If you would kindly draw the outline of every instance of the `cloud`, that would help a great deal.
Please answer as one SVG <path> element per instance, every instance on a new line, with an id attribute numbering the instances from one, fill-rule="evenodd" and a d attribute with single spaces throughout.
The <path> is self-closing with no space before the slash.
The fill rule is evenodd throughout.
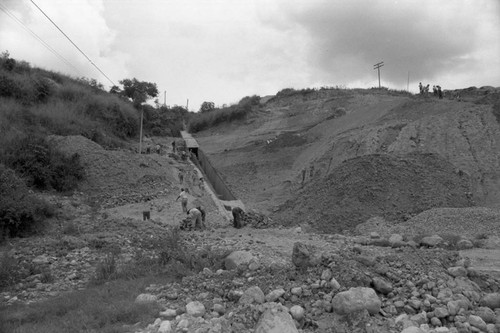
<path id="1" fill-rule="evenodd" d="M 382 76 L 384 80 L 396 85 L 406 83 L 408 70 L 421 79 L 435 79 L 447 72 L 466 69 L 474 63 L 477 48 L 486 46 L 480 44 L 484 36 L 483 25 L 488 24 L 498 29 L 498 2 L 490 1 L 432 1 L 428 0 L 412 1 L 373 1 L 352 0 L 348 1 L 314 1 L 300 7 L 286 6 L 288 20 L 296 23 L 307 32 L 310 38 L 309 58 L 317 76 L 327 80 L 356 80 L 376 82 L 376 71 L 373 71 L 373 64 L 384 61 L 385 65 L 382 69 Z M 500 38 L 494 41 L 490 37 L 488 42 L 498 46 Z M 498 37 L 498 33 L 488 32 L 488 35 L 494 35 Z"/>
<path id="2" fill-rule="evenodd" d="M 217 105 L 236 102 L 244 96 L 274 94 L 284 88 L 301 88 L 328 85 L 346 85 L 350 87 L 372 87 L 378 84 L 373 64 L 384 60 L 385 66 L 381 68 L 382 84 L 394 88 L 405 88 L 409 70 L 413 87 L 420 81 L 439 84 L 447 89 L 475 85 L 499 85 L 500 69 L 500 2 L 495 0 L 399 0 L 251 0 L 245 1 L 223 0 L 164 0 L 130 1 L 82 0 L 74 1 L 34 0 L 115 83 L 122 79 L 135 77 L 140 80 L 157 83 L 162 97 L 165 90 L 168 104 L 184 105 L 189 97 L 191 110 L 197 110 L 203 101 L 213 101 Z M 60 33 L 29 1 L 0 0 L 0 4 L 6 7 L 76 67 L 76 72 L 42 46 L 19 25 L 0 10 L 0 48 L 9 50 L 13 58 L 26 60 L 37 66 L 81 76 L 96 78 L 106 85 L 110 84 Z"/>
<path id="3" fill-rule="evenodd" d="M 95 78 L 107 85 L 111 84 L 57 29 L 34 5 L 26 1 L 2 0 L 1 4 L 6 11 L 23 23 L 21 24 L 1 11 L 0 40 L 1 47 L 10 51 L 12 57 L 30 62 L 34 65 L 53 70 L 69 73 L 74 76 L 85 76 Z M 110 29 L 103 17 L 104 6 L 102 0 L 81 0 L 74 2 L 69 6 L 60 5 L 60 3 L 48 0 L 38 0 L 34 1 L 80 49 L 109 77 L 113 80 L 118 74 L 126 71 L 124 64 L 127 57 L 124 53 L 110 48 L 116 33 Z M 33 32 L 51 48 L 56 52 L 51 51 L 30 34 L 29 29 Z"/>

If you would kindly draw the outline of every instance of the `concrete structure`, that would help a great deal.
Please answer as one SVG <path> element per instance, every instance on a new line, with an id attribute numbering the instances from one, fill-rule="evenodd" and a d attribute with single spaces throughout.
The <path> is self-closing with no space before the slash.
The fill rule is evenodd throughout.
<path id="1" fill-rule="evenodd" d="M 224 182 L 221 177 L 208 158 L 200 148 L 196 140 L 187 131 L 181 131 L 181 135 L 184 140 L 187 149 L 192 153 L 191 160 L 198 169 L 198 175 L 206 180 L 205 183 L 208 190 L 217 206 L 219 207 L 220 213 L 229 219 L 233 218 L 231 212 L 233 207 L 239 207 L 245 210 L 245 206 L 241 201 L 237 199 Z"/>

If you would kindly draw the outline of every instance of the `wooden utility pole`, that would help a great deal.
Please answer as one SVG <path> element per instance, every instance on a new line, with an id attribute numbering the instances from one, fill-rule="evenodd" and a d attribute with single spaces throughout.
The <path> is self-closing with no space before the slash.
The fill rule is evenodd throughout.
<path id="1" fill-rule="evenodd" d="M 189 99 L 187 99 L 186 108 L 187 111 L 190 111 L 188 109 L 189 103 Z"/>
<path id="2" fill-rule="evenodd" d="M 141 154 L 142 150 L 142 138 L 143 122 L 143 108 L 141 104 L 141 111 L 140 128 L 140 135 L 139 150 L 139 154 Z"/>
<path id="3" fill-rule="evenodd" d="M 164 91 L 164 106 L 166 106 L 166 91 Z"/>
<path id="4" fill-rule="evenodd" d="M 380 77 L 380 67 L 383 67 L 384 65 L 383 61 L 381 62 L 380 62 L 374 65 L 374 69 L 377 69 L 378 70 L 378 74 L 379 88 L 381 88 Z"/>

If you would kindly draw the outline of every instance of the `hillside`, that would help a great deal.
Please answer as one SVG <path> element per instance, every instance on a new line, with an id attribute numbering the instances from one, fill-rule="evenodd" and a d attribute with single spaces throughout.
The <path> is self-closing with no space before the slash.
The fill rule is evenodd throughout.
<path id="1" fill-rule="evenodd" d="M 498 125 L 495 116 L 497 93 L 484 95 L 484 90 L 469 91 L 465 101 L 425 99 L 395 91 L 323 89 L 319 91 L 289 92 L 260 100 L 253 96 L 243 116 L 196 134 L 201 146 L 237 197 L 248 207 L 266 215 L 255 214 L 263 223 L 251 223 L 240 229 L 235 229 L 209 183 L 200 185 L 195 165 L 170 147 L 176 137 L 158 136 L 146 139 L 145 145 L 161 144 L 161 153 L 137 154 L 135 145 L 123 139 L 121 147 L 108 147 L 82 135 L 45 134 L 50 149 L 64 156 L 77 156 L 84 176 L 71 191 L 28 189 L 10 168 L 0 167 L 0 192 L 20 188 L 7 203 L 30 213 L 38 207 L 23 204 L 27 197 L 33 203 L 47 202 L 52 211 L 31 233 L 5 239 L 0 245 L 0 332 L 203 332 L 269 332 L 275 323 L 278 331 L 295 333 L 338 332 L 407 333 L 405 327 L 421 327 L 426 332 L 461 330 L 465 332 L 498 332 L 499 251 L 500 245 L 500 209 L 479 207 L 493 201 L 499 190 L 495 187 Z M 188 207 L 205 207 L 207 229 L 192 231 L 178 228 L 186 215 L 178 199 L 181 188 L 188 189 Z M 342 310 L 350 302 L 341 298 L 361 289 L 366 295 L 355 295 L 353 302 L 367 308 Z M 35 153 L 37 160 L 45 160 L 45 149 Z M 29 148 L 41 146 L 31 145 L 19 152 L 31 157 Z M 149 212 L 151 218 L 144 220 L 144 212 Z"/>
<path id="2" fill-rule="evenodd" d="M 238 126 L 218 127 L 198 134 L 197 138 L 233 191 L 251 208 L 271 213 L 274 219 L 286 225 L 307 223 L 324 231 L 354 230 L 355 225 L 371 217 L 380 215 L 395 222 L 400 222 L 433 207 L 499 206 L 500 127 L 495 114 L 498 110 L 500 93 L 496 88 L 471 88 L 460 92 L 460 99 L 438 99 L 382 90 L 323 90 L 270 99 L 263 104 L 260 112 Z M 456 96 L 457 92 L 448 92 L 448 96 Z M 302 185 L 302 171 L 306 174 Z"/>

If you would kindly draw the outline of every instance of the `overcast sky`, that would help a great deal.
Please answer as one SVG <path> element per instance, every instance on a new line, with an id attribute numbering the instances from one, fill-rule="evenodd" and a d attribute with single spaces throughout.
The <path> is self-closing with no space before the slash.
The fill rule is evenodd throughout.
<path id="1" fill-rule="evenodd" d="M 500 86 L 500 0 L 193 0 L 33 0 L 113 82 L 132 77 L 157 84 L 160 92 L 159 101 L 163 103 L 165 90 L 167 105 L 185 105 L 189 98 L 189 110 L 198 110 L 203 101 L 212 101 L 217 105 L 237 103 L 242 97 L 256 94 L 262 96 L 274 94 L 284 88 L 302 88 L 328 86 L 338 86 L 370 88 L 378 85 L 377 71 L 372 68 L 375 63 L 385 61 L 381 71 L 382 86 L 405 90 L 410 74 L 410 90 L 416 91 L 418 82 L 441 85 L 445 89 L 465 88 L 471 86 Z M 33 65 L 79 77 L 95 78 L 107 87 L 111 85 L 29 0 L 0 0 L 0 52 L 8 50 L 13 58 L 26 60 Z M 69 62 L 70 66 L 44 47 L 27 29 L 31 30 Z M 22 25 L 10 16 L 20 19 Z"/>

